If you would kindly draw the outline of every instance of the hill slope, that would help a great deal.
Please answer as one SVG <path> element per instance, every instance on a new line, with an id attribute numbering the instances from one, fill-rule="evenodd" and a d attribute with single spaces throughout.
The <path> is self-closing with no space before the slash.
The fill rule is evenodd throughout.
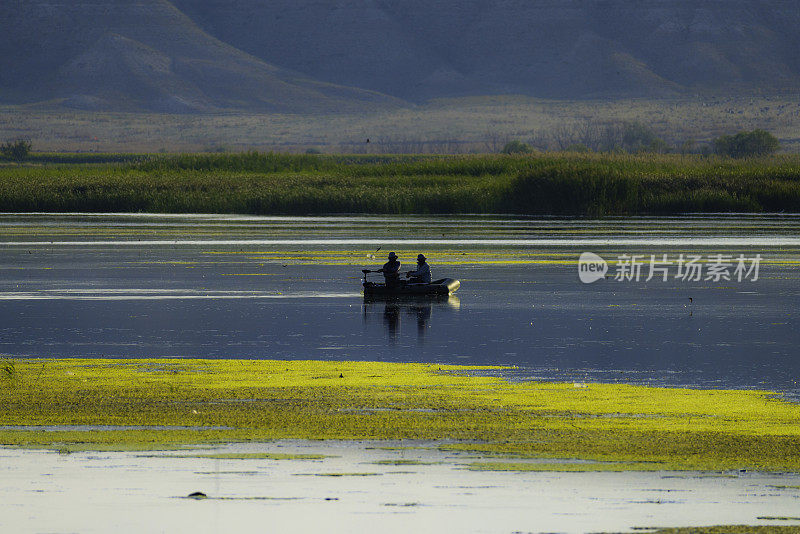
<path id="1" fill-rule="evenodd" d="M 698 93 L 727 95 L 780 92 L 800 89 L 800 13 L 795 0 L 445 0 L 269 0 L 5 0 L 0 3 L 0 104 L 46 102 L 85 109 L 188 112 L 232 109 L 265 112 L 356 111 L 401 103 L 400 99 L 422 101 L 437 97 L 516 93 L 548 98 L 656 97 Z"/>
<path id="2" fill-rule="evenodd" d="M 228 108 L 243 108 L 260 111 L 293 112 L 352 110 L 379 105 L 397 105 L 397 100 L 369 91 L 318 82 L 308 77 L 264 62 L 208 35 L 166 0 L 6 0 L 0 4 L 0 32 L 3 52 L 0 57 L 0 103 L 21 103 L 51 101 L 69 106 L 89 109 L 144 110 L 171 112 L 211 111 Z"/>
<path id="3" fill-rule="evenodd" d="M 800 26 L 800 10 L 794 0 L 518 0 L 404 0 L 398 3 L 387 0 L 272 0 L 268 3 L 257 0 L 175 0 L 175 4 L 214 36 L 265 60 L 331 82 L 359 86 L 415 100 L 441 96 L 513 92 L 545 97 L 657 96 L 699 91 L 721 93 L 783 90 L 800 86 L 800 41 L 796 28 Z"/>

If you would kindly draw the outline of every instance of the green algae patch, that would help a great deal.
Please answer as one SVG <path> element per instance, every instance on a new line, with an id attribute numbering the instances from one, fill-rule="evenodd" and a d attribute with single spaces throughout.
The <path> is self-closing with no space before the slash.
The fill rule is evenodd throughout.
<path id="1" fill-rule="evenodd" d="M 418 465 L 422 466 L 431 465 L 440 465 L 444 462 L 434 462 L 418 460 L 400 459 L 395 459 L 393 460 L 379 460 L 371 463 L 378 465 L 392 465 L 396 466 L 413 465 Z"/>
<path id="2" fill-rule="evenodd" d="M 379 447 L 365 447 L 365 449 L 370 450 L 398 451 L 424 450 L 435 450 L 435 447 L 415 446 L 381 446 Z"/>
<path id="3" fill-rule="evenodd" d="M 800 407 L 765 391 L 703 390 L 647 387 L 621 384 L 590 384 L 576 389 L 572 383 L 511 382 L 497 376 L 501 368 L 370 362 L 158 359 L 146 360 L 70 359 L 44 360 L 10 360 L 14 372 L 0 374 L 0 445 L 61 450 L 162 450 L 230 442 L 260 442 L 277 439 L 398 440 L 441 441 L 440 448 L 495 456 L 618 463 L 656 465 L 665 470 L 723 470 L 800 471 Z M 107 431 L 84 429 L 43 431 L 31 426 L 98 425 L 138 428 Z"/>
<path id="4" fill-rule="evenodd" d="M 214 454 L 178 455 L 164 455 L 165 458 L 196 458 L 215 459 L 238 460 L 255 460 L 259 459 L 278 460 L 320 460 L 328 458 L 333 458 L 334 456 L 315 454 L 294 454 L 272 453 L 216 453 Z"/>
<path id="5" fill-rule="evenodd" d="M 241 265 L 250 267 L 254 261 L 264 265 L 268 264 L 293 265 L 314 265 L 361 266 L 383 262 L 385 258 L 380 254 L 376 256 L 374 249 L 352 250 L 298 250 L 288 251 L 282 250 L 260 251 L 208 251 L 204 253 L 212 262 L 217 258 L 220 263 L 229 263 L 228 258 L 246 259 Z M 511 251 L 507 250 L 465 249 L 439 248 L 434 246 L 425 253 L 435 260 L 437 266 L 457 265 L 555 265 L 570 266 L 577 265 L 578 259 L 574 253 L 554 252 Z M 395 250 L 399 257 L 414 258 L 418 252 L 413 249 L 399 248 Z M 229 276 L 263 276 L 262 272 L 230 273 Z M 558 235 L 564 231 L 552 229 L 551 234 Z M 576 230 L 570 229 L 570 235 L 574 235 Z M 491 232 L 487 231 L 487 235 L 492 236 Z"/>
<path id="6" fill-rule="evenodd" d="M 592 462 L 543 462 L 539 463 L 527 462 L 473 462 L 468 465 L 468 469 L 474 471 L 506 471 L 529 472 L 611 472 L 634 471 L 657 471 L 665 469 L 663 464 L 638 462 L 608 462 L 604 463 Z"/>
<path id="7" fill-rule="evenodd" d="M 329 477 L 361 477 L 380 476 L 384 475 L 382 473 L 372 472 L 342 472 L 340 473 L 336 472 L 331 473 L 314 473 L 310 476 Z"/>
<path id="8" fill-rule="evenodd" d="M 797 534 L 799 526 L 767 525 L 754 526 L 748 525 L 728 525 L 725 526 L 689 527 L 671 528 L 637 528 L 636 530 L 646 532 L 649 534 Z"/>

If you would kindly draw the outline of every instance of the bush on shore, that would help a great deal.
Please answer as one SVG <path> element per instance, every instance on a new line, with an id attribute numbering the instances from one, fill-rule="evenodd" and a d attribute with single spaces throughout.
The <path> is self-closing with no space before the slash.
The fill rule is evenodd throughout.
<path id="1" fill-rule="evenodd" d="M 720 155 L 729 156 L 735 158 L 758 157 L 764 156 L 775 153 L 781 146 L 777 138 L 764 130 L 757 129 L 749 132 L 741 132 L 734 135 L 724 135 L 715 139 L 713 143 L 715 153 Z"/>
<path id="2" fill-rule="evenodd" d="M 508 155 L 521 154 L 528 154 L 533 152 L 533 148 L 526 143 L 516 140 L 509 142 L 505 144 L 501 151 L 501 153 Z"/>
<path id="3" fill-rule="evenodd" d="M 32 147 L 31 141 L 23 138 L 12 140 L 10 140 L 0 146 L 0 154 L 6 159 L 14 161 L 23 161 L 29 157 Z"/>

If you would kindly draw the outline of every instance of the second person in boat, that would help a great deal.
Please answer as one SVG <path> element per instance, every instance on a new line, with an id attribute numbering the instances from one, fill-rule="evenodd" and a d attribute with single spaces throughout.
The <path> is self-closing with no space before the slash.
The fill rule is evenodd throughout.
<path id="1" fill-rule="evenodd" d="M 432 279 L 429 265 L 426 262 L 426 258 L 423 254 L 419 254 L 417 258 L 417 270 L 406 273 L 406 275 L 411 283 L 421 283 L 430 284 Z"/>

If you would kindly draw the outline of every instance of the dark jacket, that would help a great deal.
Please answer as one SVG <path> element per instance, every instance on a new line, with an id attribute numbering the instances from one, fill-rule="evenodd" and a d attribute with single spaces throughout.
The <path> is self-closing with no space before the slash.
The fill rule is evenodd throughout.
<path id="1" fill-rule="evenodd" d="M 384 275 L 387 285 L 395 284 L 399 282 L 400 278 L 399 272 L 401 264 L 398 260 L 391 260 L 386 262 L 380 270 Z"/>

